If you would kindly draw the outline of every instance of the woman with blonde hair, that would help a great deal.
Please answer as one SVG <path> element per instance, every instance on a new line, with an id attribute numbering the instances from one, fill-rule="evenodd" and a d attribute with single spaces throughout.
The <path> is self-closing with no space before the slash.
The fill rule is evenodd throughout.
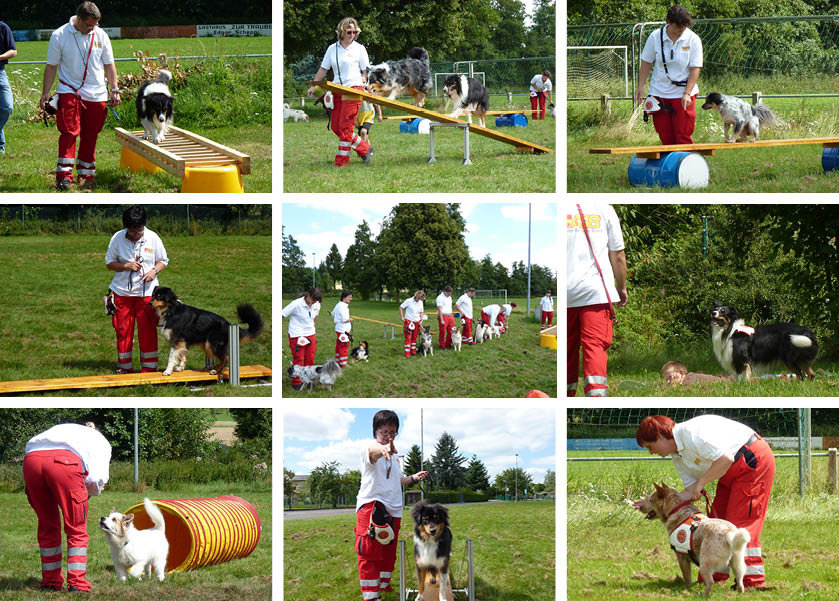
<path id="1" fill-rule="evenodd" d="M 362 31 L 354 18 L 346 17 L 338 25 L 336 31 L 338 40 L 328 47 L 314 80 L 316 82 L 323 81 L 330 68 L 333 72 L 332 82 L 362 91 L 366 82 L 369 59 L 366 49 L 355 40 Z M 340 93 L 332 93 L 333 107 L 330 116 L 330 128 L 339 137 L 338 150 L 334 162 L 335 166 L 344 166 L 349 164 L 351 150 L 355 151 L 365 164 L 369 164 L 373 154 L 373 147 L 354 132 L 354 124 L 361 105 L 361 100 L 353 101 L 343 99 Z M 313 97 L 316 86 L 311 86 L 307 92 L 309 99 Z"/>

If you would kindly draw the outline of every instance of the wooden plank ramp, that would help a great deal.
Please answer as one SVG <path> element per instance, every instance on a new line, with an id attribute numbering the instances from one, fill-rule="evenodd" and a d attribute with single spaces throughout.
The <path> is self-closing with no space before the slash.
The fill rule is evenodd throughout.
<path id="1" fill-rule="evenodd" d="M 189 131 L 171 125 L 164 141 L 158 144 L 142 139 L 143 131 L 130 132 L 120 127 L 115 128 L 116 139 L 124 146 L 172 175 L 184 179 L 186 167 L 203 167 L 236 164 L 243 175 L 251 173 L 249 156 L 234 149 L 222 145 Z"/>
<path id="2" fill-rule="evenodd" d="M 676 151 L 697 152 L 701 154 L 713 156 L 716 150 L 729 149 L 742 149 L 796 145 L 820 144 L 824 147 L 839 147 L 839 137 L 834 137 L 822 138 L 760 140 L 753 142 L 729 143 L 722 142 L 714 143 L 680 144 L 672 145 L 623 147 L 609 148 L 593 148 L 589 149 L 589 154 L 636 154 L 641 158 L 661 158 L 661 154 Z"/>
<path id="3" fill-rule="evenodd" d="M 308 85 L 314 85 L 326 90 L 339 93 L 346 98 L 360 100 L 365 99 L 374 103 L 405 111 L 410 114 L 429 119 L 433 121 L 444 123 L 463 123 L 463 121 L 438 112 L 383 97 L 332 82 L 324 81 L 310 81 Z M 469 132 L 501 142 L 513 145 L 516 150 L 537 154 L 552 153 L 552 149 L 535 144 L 480 126 L 473 122 L 469 127 Z"/>
<path id="4" fill-rule="evenodd" d="M 486 114 L 492 116 L 512 114 L 526 114 L 532 110 L 528 109 L 522 109 L 520 110 L 494 111 L 487 111 Z M 411 115 L 400 115 L 396 116 L 384 116 L 383 119 L 386 120 L 410 120 L 416 118 L 415 116 Z M 465 119 L 461 119 L 461 121 L 465 121 Z"/>
<path id="5" fill-rule="evenodd" d="M 185 370 L 181 372 L 174 372 L 169 376 L 163 376 L 161 372 L 134 373 L 128 374 L 115 374 L 62 378 L 25 380 L 21 381 L 0 382 L 0 394 L 77 389 L 84 389 L 129 386 L 134 386 L 146 384 L 169 384 L 176 383 L 218 381 L 220 376 L 210 374 L 206 371 L 192 370 Z M 240 367 L 240 379 L 263 377 L 271 377 L 272 373 L 271 369 L 260 365 Z M 229 379 L 229 373 L 226 368 L 222 373 L 223 379 Z"/>

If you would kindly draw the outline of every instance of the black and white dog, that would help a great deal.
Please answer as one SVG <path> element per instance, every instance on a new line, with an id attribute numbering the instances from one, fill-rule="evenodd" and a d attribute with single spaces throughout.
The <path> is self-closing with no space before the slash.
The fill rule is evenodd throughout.
<path id="1" fill-rule="evenodd" d="M 456 118 L 466 112 L 468 122 L 472 124 L 472 114 L 474 113 L 481 127 L 486 127 L 486 114 L 489 109 L 489 93 L 479 80 L 463 75 L 451 75 L 445 80 L 444 91 L 453 103 L 454 109 L 450 116 Z"/>
<path id="2" fill-rule="evenodd" d="M 323 365 L 315 366 L 307 366 L 291 365 L 287 370 L 289 378 L 298 378 L 302 380 L 302 389 L 306 389 L 311 390 L 318 382 L 331 391 L 336 381 L 342 374 L 342 370 L 336 359 L 331 359 L 326 361 Z"/>
<path id="3" fill-rule="evenodd" d="M 705 102 L 701 107 L 705 110 L 717 109 L 723 120 L 725 128 L 725 142 L 740 142 L 753 135 L 753 141 L 757 141 L 759 136 L 759 125 L 773 125 L 777 123 L 777 119 L 773 112 L 764 103 L 759 103 L 753 106 L 739 98 L 714 92 L 707 95 Z M 733 124 L 734 130 L 734 141 L 729 136 L 729 129 Z"/>
<path id="4" fill-rule="evenodd" d="M 741 381 L 749 379 L 754 372 L 763 371 L 774 363 L 782 363 L 801 380 L 806 376 L 810 378 L 816 377 L 812 367 L 818 353 L 818 345 L 815 335 L 808 327 L 792 323 L 782 323 L 750 327 L 746 326 L 734 308 L 721 305 L 719 301 L 715 301 L 711 311 L 711 334 L 714 352 L 722 367 Z"/>
<path id="5" fill-rule="evenodd" d="M 432 82 L 429 57 L 425 49 L 420 47 L 414 47 L 408 53 L 407 58 L 397 61 L 389 61 L 369 67 L 368 78 L 366 89 L 373 94 L 384 96 L 392 100 L 399 95 L 412 94 L 416 106 L 420 107 L 424 105 L 427 95 L 432 86 Z"/>
<path id="6" fill-rule="evenodd" d="M 358 346 L 354 347 L 349 355 L 356 361 L 362 361 L 369 362 L 369 347 L 367 341 L 361 341 Z"/>
<path id="7" fill-rule="evenodd" d="M 173 121 L 173 100 L 168 85 L 172 75 L 168 70 L 161 69 L 156 80 L 144 82 L 139 88 L 136 100 L 137 116 L 144 129 L 143 139 L 150 140 L 155 144 L 163 142 Z"/>

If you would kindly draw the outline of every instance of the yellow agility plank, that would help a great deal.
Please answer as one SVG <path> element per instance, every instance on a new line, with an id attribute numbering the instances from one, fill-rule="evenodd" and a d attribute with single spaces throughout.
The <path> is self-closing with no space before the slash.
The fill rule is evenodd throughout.
<path id="1" fill-rule="evenodd" d="M 185 370 L 181 372 L 174 372 L 169 376 L 163 376 L 161 372 L 101 375 L 65 378 L 41 379 L 18 381 L 0 382 L 0 394 L 47 391 L 71 389 L 84 389 L 129 386 L 133 386 L 145 384 L 164 384 L 206 381 L 219 381 L 219 375 L 210 375 L 207 371 Z M 271 369 L 258 365 L 256 366 L 240 366 L 240 379 L 263 377 L 271 377 L 272 373 Z M 226 368 L 222 373 L 225 380 L 230 377 Z"/>
<path id="2" fill-rule="evenodd" d="M 331 82 L 325 81 L 311 82 L 309 84 L 337 93 L 350 100 L 366 100 L 380 105 L 402 110 L 408 113 L 442 123 L 463 123 L 463 121 L 438 112 L 382 97 L 366 92 Z M 480 126 L 473 122 L 469 127 L 469 132 L 512 145 L 518 150 L 537 154 L 554 152 L 551 149 L 535 144 Z"/>
<path id="3" fill-rule="evenodd" d="M 636 154 L 641 158 L 661 158 L 661 154 L 676 151 L 697 152 L 701 154 L 714 155 L 716 150 L 727 149 L 736 149 L 796 145 L 821 144 L 825 147 L 839 147 L 839 137 L 827 138 L 784 139 L 770 140 L 760 140 L 756 142 L 727 143 L 723 142 L 715 143 L 682 144 L 670 145 L 605 148 L 593 148 L 589 150 L 589 154 Z"/>
<path id="4" fill-rule="evenodd" d="M 485 115 L 495 115 L 518 114 L 526 114 L 532 111 L 529 109 L 523 109 L 519 110 L 495 111 L 487 111 Z M 416 118 L 415 116 L 409 115 L 402 115 L 398 116 L 384 116 L 383 119 L 386 120 L 408 120 Z"/>

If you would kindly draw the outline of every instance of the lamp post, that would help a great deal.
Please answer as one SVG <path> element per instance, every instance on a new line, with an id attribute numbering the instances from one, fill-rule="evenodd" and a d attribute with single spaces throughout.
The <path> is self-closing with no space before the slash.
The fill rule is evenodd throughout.
<path id="1" fill-rule="evenodd" d="M 515 480 L 515 499 L 517 502 L 518 498 L 517 479 L 518 466 L 517 468 L 517 462 L 519 454 L 517 452 L 515 455 L 516 459 Z"/>
<path id="2" fill-rule="evenodd" d="M 315 269 L 316 271 L 315 264 L 315 252 L 313 252 L 313 265 L 312 282 L 312 286 L 314 289 L 315 285 Z"/>

